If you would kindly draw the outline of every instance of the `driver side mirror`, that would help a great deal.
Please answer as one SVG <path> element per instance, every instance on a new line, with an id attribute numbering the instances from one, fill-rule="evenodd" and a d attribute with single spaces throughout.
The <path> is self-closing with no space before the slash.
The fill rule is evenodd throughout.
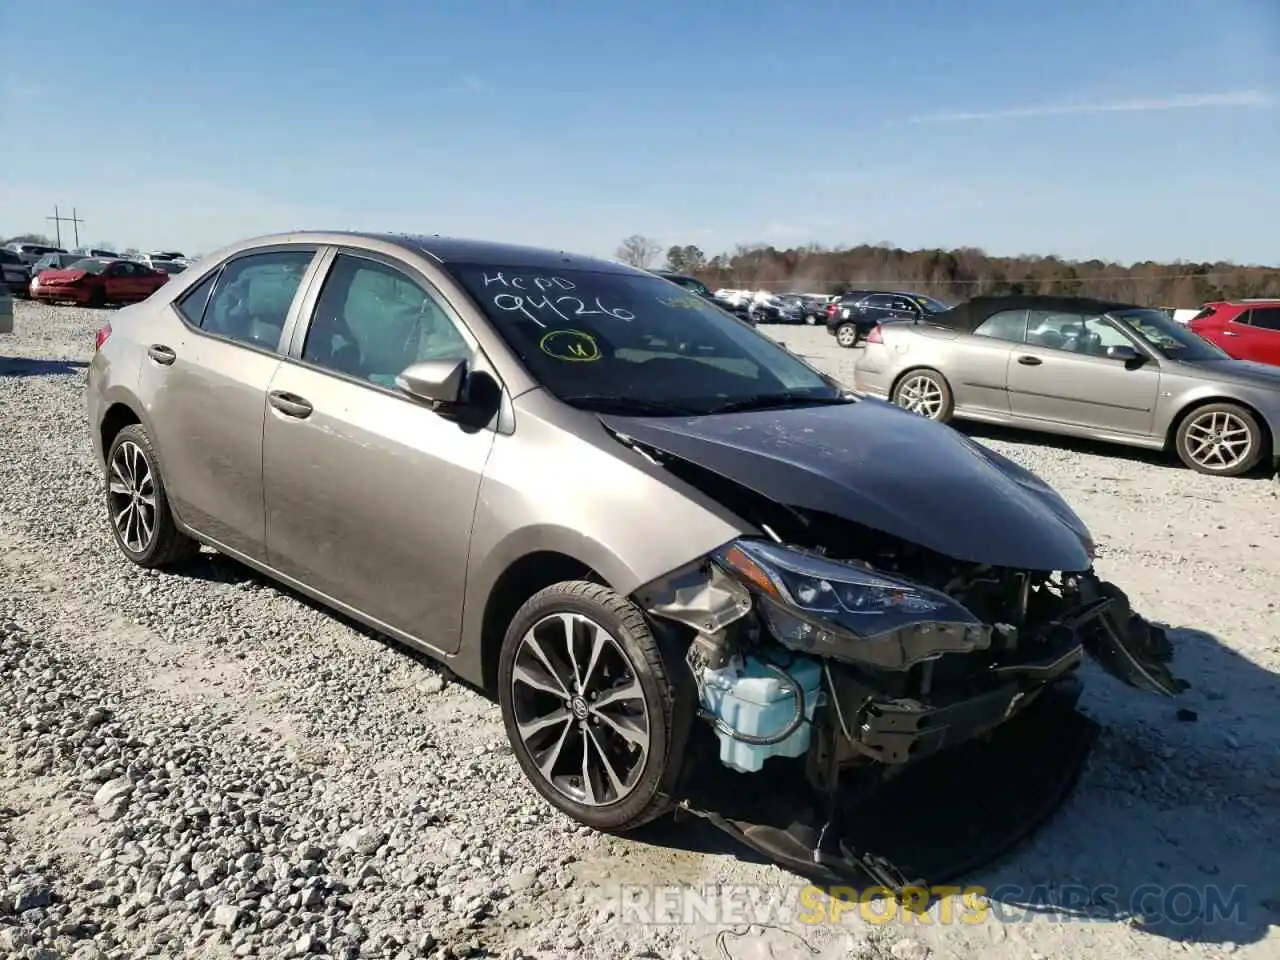
<path id="1" fill-rule="evenodd" d="M 433 405 L 455 405 L 462 402 L 468 371 L 467 361 L 462 359 L 455 360 L 441 359 L 423 361 L 412 364 L 397 376 L 396 383 L 401 390 L 410 396 Z"/>
<path id="2" fill-rule="evenodd" d="M 1107 347 L 1105 353 L 1106 358 L 1123 362 L 1127 370 L 1135 370 L 1147 363 L 1147 357 L 1131 346 L 1121 345 Z"/>
<path id="3" fill-rule="evenodd" d="M 1140 359 L 1141 355 L 1137 350 L 1130 346 L 1111 346 L 1106 349 L 1106 357 L 1109 359 L 1119 360 L 1127 362 Z"/>

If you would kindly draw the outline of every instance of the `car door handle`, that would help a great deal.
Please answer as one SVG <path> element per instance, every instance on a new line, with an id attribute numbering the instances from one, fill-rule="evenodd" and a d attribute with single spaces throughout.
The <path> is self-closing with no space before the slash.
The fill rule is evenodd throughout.
<path id="1" fill-rule="evenodd" d="M 1023 365 L 1031 366 L 1040 365 L 1042 364 L 1042 360 L 1038 357 L 1027 355 L 1019 357 L 1017 362 Z"/>
<path id="2" fill-rule="evenodd" d="M 161 365 L 170 365 L 174 363 L 176 359 L 176 352 L 171 348 L 165 345 L 159 344 L 153 344 L 148 349 L 148 355 L 150 359 Z"/>
<path id="3" fill-rule="evenodd" d="M 298 419 L 305 419 L 313 412 L 313 408 L 309 401 L 294 394 L 282 391 L 270 391 L 269 396 L 269 402 L 274 408 L 287 416 Z"/>
<path id="4" fill-rule="evenodd" d="M 1237 337 L 1241 334 L 1235 332 L 1229 331 L 1223 331 L 1223 336 L 1232 337 Z"/>

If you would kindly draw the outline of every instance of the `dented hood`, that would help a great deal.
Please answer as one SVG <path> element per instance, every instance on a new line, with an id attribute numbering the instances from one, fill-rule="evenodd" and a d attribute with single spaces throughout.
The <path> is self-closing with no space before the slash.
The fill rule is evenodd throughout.
<path id="1" fill-rule="evenodd" d="M 606 428 L 671 456 L 681 458 L 789 506 L 838 516 L 962 561 L 1031 570 L 1080 572 L 1092 566 L 1089 530 L 1064 501 L 1037 476 L 946 426 L 872 398 L 844 404 L 690 417 L 640 417 L 600 415 Z"/>

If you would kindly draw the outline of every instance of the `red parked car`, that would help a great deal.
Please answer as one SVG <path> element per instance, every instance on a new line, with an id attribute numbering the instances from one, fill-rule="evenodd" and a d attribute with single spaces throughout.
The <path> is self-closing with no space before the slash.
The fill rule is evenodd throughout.
<path id="1" fill-rule="evenodd" d="M 1197 334 L 1221 348 L 1233 358 L 1280 366 L 1280 299 L 1257 299 L 1206 303 L 1198 315 L 1192 318 L 1188 325 Z"/>
<path id="2" fill-rule="evenodd" d="M 118 304 L 134 303 L 146 299 L 169 280 L 169 274 L 151 269 L 143 264 L 121 259 L 87 258 L 71 264 L 63 269 L 42 271 L 32 282 L 30 292 L 35 299 L 46 301 L 67 301 L 87 306 L 98 307 L 111 303 Z"/>

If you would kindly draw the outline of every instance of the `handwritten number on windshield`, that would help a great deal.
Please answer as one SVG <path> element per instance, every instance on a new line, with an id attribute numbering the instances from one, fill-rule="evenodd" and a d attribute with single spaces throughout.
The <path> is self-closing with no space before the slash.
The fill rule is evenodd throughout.
<path id="1" fill-rule="evenodd" d="M 568 279 L 557 276 L 506 276 L 499 271 L 496 275 L 484 274 L 483 281 L 485 289 L 496 283 L 504 290 L 492 296 L 491 301 L 497 309 L 508 312 L 519 312 L 540 326 L 547 327 L 542 318 L 549 314 L 566 322 L 572 318 L 598 315 L 629 322 L 635 318 L 635 314 L 621 307 L 607 308 L 598 296 L 592 297 L 580 291 L 572 295 L 560 291 L 577 291 L 577 285 Z M 511 290 L 522 291 L 515 294 Z"/>

